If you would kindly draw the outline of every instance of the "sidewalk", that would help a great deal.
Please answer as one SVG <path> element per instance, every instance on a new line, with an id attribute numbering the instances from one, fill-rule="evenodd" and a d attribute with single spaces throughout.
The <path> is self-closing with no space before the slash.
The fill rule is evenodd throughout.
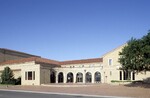
<path id="1" fill-rule="evenodd" d="M 56 84 L 58 85 L 52 84 L 53 85 L 46 84 L 48 85 L 34 86 L 7 86 L 9 87 L 4 86 L 0 86 L 0 89 L 18 90 L 37 91 L 44 92 L 48 92 L 63 93 L 80 94 L 96 95 L 109 96 L 115 96 L 128 97 L 145 98 L 150 98 L 150 88 L 133 87 L 128 87 L 121 85 L 116 85 L 100 84 L 95 84 L 93 85 L 89 84 L 83 85 L 85 84 L 66 84 L 68 85 L 60 84 Z"/>

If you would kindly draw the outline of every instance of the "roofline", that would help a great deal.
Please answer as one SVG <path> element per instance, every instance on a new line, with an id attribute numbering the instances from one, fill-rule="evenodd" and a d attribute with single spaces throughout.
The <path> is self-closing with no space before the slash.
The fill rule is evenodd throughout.
<path id="1" fill-rule="evenodd" d="M 103 58 L 108 54 L 114 51 L 127 45 L 127 43 L 120 45 L 119 47 L 115 48 L 112 50 L 106 53 L 101 56 Z"/>
<path id="2" fill-rule="evenodd" d="M 0 63 L 0 65 L 14 64 L 19 64 L 27 62 L 31 62 L 34 61 L 36 63 L 40 63 L 53 64 L 59 66 L 60 66 L 58 61 L 48 59 L 37 57 L 28 57 L 30 58 L 26 58 L 14 60 L 10 60 L 3 62 Z"/>
<path id="3" fill-rule="evenodd" d="M 41 57 L 39 56 L 30 54 L 23 52 L 18 51 L 5 48 L 0 48 L 0 50 L 13 52 L 23 54 L 35 57 Z"/>
<path id="4" fill-rule="evenodd" d="M 90 63 L 99 62 L 103 62 L 103 58 L 91 58 L 89 59 L 85 59 L 75 60 L 61 61 L 60 60 L 60 65 L 64 65 L 73 64 L 77 64 Z"/>

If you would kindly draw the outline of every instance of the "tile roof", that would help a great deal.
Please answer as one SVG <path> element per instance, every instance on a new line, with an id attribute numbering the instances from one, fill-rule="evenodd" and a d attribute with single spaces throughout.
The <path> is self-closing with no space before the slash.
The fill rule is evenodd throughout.
<path id="1" fill-rule="evenodd" d="M 14 60 L 10 60 L 3 62 L 0 63 L 0 65 L 13 64 L 23 63 L 33 61 L 35 61 L 35 63 L 42 63 L 53 64 L 57 66 L 71 64 L 76 64 L 91 63 L 97 62 L 101 62 L 104 60 L 102 58 L 98 58 L 86 59 L 76 60 L 64 61 L 60 61 L 52 60 L 44 58 L 38 57 L 28 57 L 30 58 L 26 58 Z"/>
<path id="2" fill-rule="evenodd" d="M 63 61 L 58 64 L 62 65 L 73 64 L 77 64 L 88 63 L 101 62 L 103 62 L 103 59 L 101 58 L 93 58 L 91 59 L 87 59 L 77 60 Z"/>
<path id="3" fill-rule="evenodd" d="M 59 66 L 59 62 L 58 62 L 54 60 L 47 59 L 38 57 L 28 57 L 30 58 L 26 58 L 15 60 L 10 60 L 3 62 L 0 63 L 0 65 L 12 64 L 23 63 L 27 62 L 34 61 L 37 63 L 41 63 L 54 64 Z"/>
<path id="4" fill-rule="evenodd" d="M 0 51 L 4 51 L 7 52 L 8 51 L 16 53 L 23 54 L 34 57 L 41 57 L 39 56 L 30 54 L 18 51 L 5 48 L 0 48 Z"/>

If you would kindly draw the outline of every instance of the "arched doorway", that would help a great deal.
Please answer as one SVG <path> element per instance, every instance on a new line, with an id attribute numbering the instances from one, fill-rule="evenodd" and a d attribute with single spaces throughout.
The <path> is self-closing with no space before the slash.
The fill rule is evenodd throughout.
<path id="1" fill-rule="evenodd" d="M 101 82 L 101 73 L 99 72 L 95 72 L 95 82 L 99 82 L 97 83 Z"/>
<path id="2" fill-rule="evenodd" d="M 67 80 L 68 84 L 70 81 L 72 84 L 73 80 L 73 73 L 71 72 L 70 71 L 67 75 Z"/>
<path id="3" fill-rule="evenodd" d="M 91 83 L 92 81 L 92 74 L 89 72 L 87 72 L 86 75 L 86 83 Z"/>
<path id="4" fill-rule="evenodd" d="M 61 71 L 58 75 L 58 83 L 63 83 L 63 73 Z"/>
<path id="5" fill-rule="evenodd" d="M 56 79 L 55 72 L 51 72 L 50 77 L 50 83 L 55 83 L 56 81 Z"/>
<path id="6" fill-rule="evenodd" d="M 83 82 L 83 74 L 79 72 L 78 74 L 77 72 L 76 79 L 77 77 L 77 82 Z"/>

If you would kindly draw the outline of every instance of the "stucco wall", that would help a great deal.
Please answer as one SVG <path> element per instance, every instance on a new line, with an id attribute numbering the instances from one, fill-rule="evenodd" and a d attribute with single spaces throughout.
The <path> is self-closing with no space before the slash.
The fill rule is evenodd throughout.
<path id="1" fill-rule="evenodd" d="M 40 67 L 40 84 L 49 84 L 50 82 L 50 68 L 46 68 L 48 67 L 44 68 L 46 67 Z"/>
<path id="2" fill-rule="evenodd" d="M 22 85 L 40 85 L 40 64 L 36 64 L 32 63 L 34 64 L 25 65 L 22 67 L 21 71 L 22 79 L 21 77 L 22 81 Z M 31 72 L 35 71 L 35 80 L 25 80 L 25 72 L 29 72 L 27 71 L 33 71 Z"/>
<path id="3" fill-rule="evenodd" d="M 125 45 L 121 46 L 107 53 L 103 56 L 103 62 L 104 70 L 105 78 L 104 76 L 105 83 L 111 83 L 111 80 L 119 80 L 119 72 L 118 67 L 121 67 L 121 65 L 118 61 L 119 56 L 119 52 L 121 52 L 121 51 L 124 46 Z M 112 65 L 109 65 L 109 59 L 112 59 Z"/>

